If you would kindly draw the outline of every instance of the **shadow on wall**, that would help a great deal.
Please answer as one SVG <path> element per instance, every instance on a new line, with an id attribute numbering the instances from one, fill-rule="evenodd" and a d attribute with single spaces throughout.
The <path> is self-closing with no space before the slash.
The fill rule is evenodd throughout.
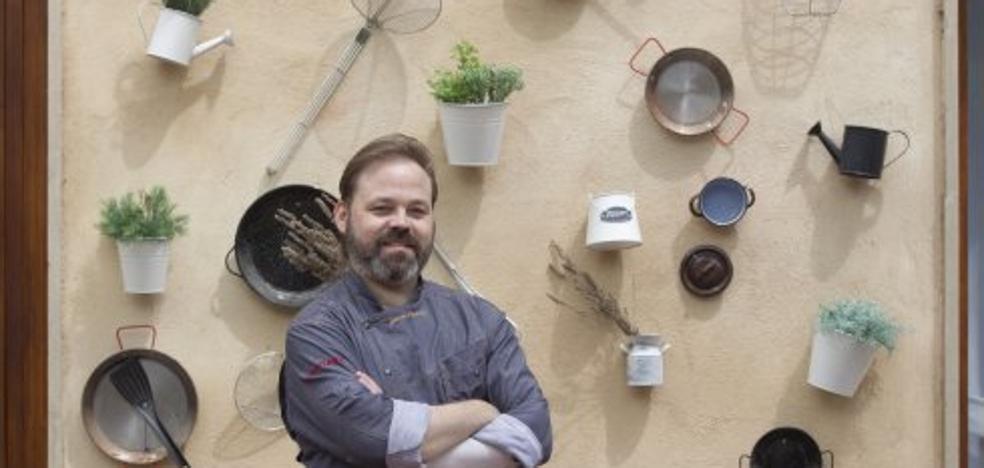
<path id="1" fill-rule="evenodd" d="M 407 103 L 407 76 L 403 60 L 394 42 L 394 35 L 384 32 L 373 34 L 334 96 L 325 106 L 313 126 L 313 132 L 323 147 L 337 152 L 336 156 L 346 160 L 359 148 L 374 138 L 396 131 L 403 124 Z M 342 35 L 325 53 L 320 59 L 316 74 L 309 79 L 312 99 L 322 80 L 336 67 L 336 61 L 358 32 L 354 30 Z M 339 132 L 339 122 L 355 122 L 352 127 L 346 126 L 344 134 Z M 399 35 L 397 40 L 412 41 L 412 35 Z M 312 155 L 316 157 L 326 157 L 332 155 Z M 285 128 L 294 123 L 291 121 Z"/>
<path id="2" fill-rule="evenodd" d="M 213 455 L 219 460 L 239 460 L 254 454 L 275 443 L 287 434 L 285 430 L 263 431 L 255 428 L 249 424 L 237 413 L 235 417 L 229 422 L 219 435 L 213 450 Z"/>
<path id="3" fill-rule="evenodd" d="M 817 279 L 826 280 L 838 272 L 850 254 L 859 236 L 877 222 L 882 206 L 882 194 L 875 182 L 841 175 L 836 166 L 824 149 L 811 138 L 805 138 L 787 181 L 787 191 L 801 185 L 814 219 L 814 228 L 811 246 L 812 272 Z M 821 178 L 817 179 L 807 168 L 807 158 L 823 158 L 829 161 Z"/>
<path id="4" fill-rule="evenodd" d="M 225 57 L 221 56 L 208 78 L 190 84 L 184 82 L 188 74 L 188 68 L 168 64 L 155 60 L 146 60 L 144 57 L 123 67 L 117 79 L 113 96 L 119 108 L 119 121 L 122 138 L 122 151 L 125 165 L 130 169 L 142 167 L 157 151 L 169 129 L 178 116 L 204 96 L 209 107 L 213 105 L 219 92 L 225 71 Z"/>
<path id="5" fill-rule="evenodd" d="M 505 17 L 513 30 L 534 41 L 544 41 L 554 39 L 562 35 L 573 27 L 578 21 L 583 11 L 586 1 L 582 0 L 504 0 L 503 5 Z"/>
<path id="6" fill-rule="evenodd" d="M 550 398 L 553 412 L 567 414 L 567 425 L 555 428 L 556 451 L 562 451 L 566 442 L 572 439 L 566 435 L 584 425 L 593 424 L 597 419 L 599 410 L 605 422 L 606 436 L 606 455 L 611 465 L 622 464 L 636 449 L 649 416 L 652 391 L 632 389 L 626 385 L 625 358 L 618 345 L 626 339 L 613 322 L 600 316 L 578 297 L 577 291 L 566 281 L 548 270 L 544 273 L 550 277 L 551 293 L 574 307 L 550 303 L 558 313 L 552 341 L 551 366 L 563 390 Z M 563 248 L 579 268 L 589 273 L 604 288 L 618 297 L 622 280 L 622 259 L 618 252 L 603 253 L 584 250 L 583 241 L 585 233 L 583 226 L 573 243 Z M 569 353 L 570 343 L 577 343 L 578 353 Z M 549 263 L 549 253 L 544 249 L 544 260 Z"/>
<path id="7" fill-rule="evenodd" d="M 470 279 L 466 267 L 456 261 L 473 235 L 475 224 L 480 212 L 484 193 L 485 169 L 451 166 L 447 162 L 440 127 L 436 124 L 426 137 L 421 136 L 421 140 L 431 152 L 434 159 L 435 175 L 437 179 L 439 190 L 435 216 L 437 227 L 437 239 L 459 269 L 463 269 L 460 274 Z M 477 290 L 482 291 L 479 286 L 472 284 Z M 456 194 L 452 198 L 449 194 Z"/>
<path id="8" fill-rule="evenodd" d="M 861 438 L 865 431 L 861 425 L 866 408 L 873 399 L 883 399 L 881 382 L 877 371 L 879 358 L 873 365 L 853 398 L 842 397 L 816 388 L 807 383 L 810 358 L 810 340 L 804 343 L 801 359 L 794 371 L 790 374 L 786 388 L 777 402 L 774 423 L 775 427 L 784 426 L 798 427 L 810 433 L 822 450 L 828 449 L 836 453 L 846 453 L 863 454 L 867 446 Z M 831 440 L 847 441 L 851 447 L 828 445 Z M 846 433 L 852 433 L 860 436 L 844 438 L 836 436 Z M 761 435 L 771 428 L 763 428 L 762 433 L 757 435 L 755 440 Z M 820 413 L 824 417 L 816 417 Z"/>
<path id="9" fill-rule="evenodd" d="M 791 16 L 783 9 L 781 2 L 786 0 L 742 0 L 743 28 L 742 32 L 747 58 L 755 85 L 763 93 L 786 97 L 795 97 L 802 93 L 813 74 L 827 31 L 828 17 Z"/>
<path id="10" fill-rule="evenodd" d="M 641 96 L 633 115 L 629 132 L 633 155 L 641 168 L 651 175 L 663 180 L 672 181 L 684 179 L 698 173 L 715 151 L 717 144 L 711 134 L 689 137 L 674 134 L 660 126 L 652 117 L 645 103 L 645 99 Z"/>
<path id="11" fill-rule="evenodd" d="M 224 268 L 212 297 L 210 307 L 212 315 L 221 320 L 236 336 L 240 342 L 250 350 L 250 357 L 265 351 L 283 349 L 287 329 L 294 316 L 296 310 L 275 305 L 266 301 L 251 290 L 245 281 L 230 274 Z"/>

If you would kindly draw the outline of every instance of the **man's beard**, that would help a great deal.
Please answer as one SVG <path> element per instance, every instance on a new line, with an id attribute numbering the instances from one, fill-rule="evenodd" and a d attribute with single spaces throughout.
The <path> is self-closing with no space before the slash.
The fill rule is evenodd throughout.
<path id="1" fill-rule="evenodd" d="M 353 228 L 349 219 L 345 236 L 345 248 L 351 266 L 356 273 L 386 286 L 399 286 L 416 279 L 427 262 L 432 250 L 432 242 L 422 246 L 420 241 L 413 236 L 409 229 L 392 228 L 386 231 L 364 248 L 357 242 Z M 403 250 L 384 254 L 383 249 L 385 244 L 398 244 L 410 249 L 412 255 Z"/>

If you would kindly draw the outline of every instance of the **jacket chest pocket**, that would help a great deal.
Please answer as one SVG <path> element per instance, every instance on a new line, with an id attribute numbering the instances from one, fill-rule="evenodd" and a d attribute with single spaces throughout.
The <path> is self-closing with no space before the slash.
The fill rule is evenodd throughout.
<path id="1" fill-rule="evenodd" d="M 458 401 L 470 399 L 483 399 L 485 395 L 485 380 L 487 369 L 485 342 L 483 341 L 471 345 L 467 348 L 444 358 L 440 362 L 439 368 L 441 383 L 448 401 Z"/>

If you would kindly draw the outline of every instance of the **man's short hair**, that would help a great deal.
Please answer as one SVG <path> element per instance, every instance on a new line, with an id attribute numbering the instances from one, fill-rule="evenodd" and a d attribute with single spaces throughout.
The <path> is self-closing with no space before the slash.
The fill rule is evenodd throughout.
<path id="1" fill-rule="evenodd" d="M 339 183 L 339 188 L 341 200 L 347 203 L 351 202 L 359 175 L 368 167 L 378 162 L 402 158 L 412 161 L 418 164 L 428 176 L 431 182 L 432 194 L 432 204 L 436 203 L 438 191 L 432 156 L 427 147 L 417 139 L 400 133 L 394 133 L 377 138 L 358 150 L 345 167 Z"/>

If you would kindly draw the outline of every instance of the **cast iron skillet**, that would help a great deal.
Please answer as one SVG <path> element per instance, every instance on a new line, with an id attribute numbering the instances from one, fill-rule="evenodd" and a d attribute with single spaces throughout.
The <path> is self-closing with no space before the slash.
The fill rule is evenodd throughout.
<path id="1" fill-rule="evenodd" d="M 830 466 L 834 468 L 834 460 L 833 453 L 828 450 L 821 452 L 818 445 L 810 435 L 801 429 L 790 427 L 779 427 L 768 432 L 759 439 L 754 446 L 751 456 L 743 455 L 739 458 L 739 467 L 742 467 L 742 459 L 749 458 L 751 468 L 821 468 L 823 464 L 822 453 L 829 453 L 831 461 Z"/>
<path id="2" fill-rule="evenodd" d="M 236 232 L 235 245 L 226 257 L 226 267 L 230 273 L 244 279 L 251 289 L 265 299 L 275 304 L 295 308 L 302 307 L 319 295 L 329 284 L 308 273 L 299 271 L 285 259 L 280 249 L 288 235 L 288 229 L 273 217 L 279 208 L 288 210 L 299 217 L 306 214 L 331 230 L 337 236 L 341 236 L 332 220 L 324 214 L 314 201 L 326 194 L 330 200 L 329 209 L 333 209 L 337 198 L 315 187 L 303 185 L 289 185 L 272 189 L 254 201 L 241 218 Z M 229 259 L 234 251 L 238 272 L 230 266 Z"/>

